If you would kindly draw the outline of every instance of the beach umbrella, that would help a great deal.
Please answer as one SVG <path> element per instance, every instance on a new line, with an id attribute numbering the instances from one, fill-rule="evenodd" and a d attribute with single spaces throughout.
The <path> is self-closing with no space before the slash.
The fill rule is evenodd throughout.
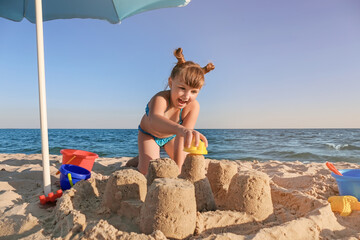
<path id="1" fill-rule="evenodd" d="M 191 0 L 44 0 L 42 3 L 42 0 L 0 0 L 0 17 L 15 21 L 22 21 L 23 17 L 36 24 L 37 40 L 38 70 L 39 101 L 40 115 L 40 122 L 42 146 L 43 177 L 44 191 L 45 195 L 51 192 L 48 137 L 47 114 L 46 100 L 45 81 L 44 53 L 43 38 L 43 21 L 58 19 L 85 18 L 106 20 L 112 23 L 119 23 L 124 19 L 133 15 L 147 11 L 162 8 L 186 6 Z"/>

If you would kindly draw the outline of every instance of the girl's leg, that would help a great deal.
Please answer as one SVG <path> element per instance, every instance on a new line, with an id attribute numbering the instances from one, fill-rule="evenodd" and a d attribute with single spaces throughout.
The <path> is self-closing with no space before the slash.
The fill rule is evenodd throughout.
<path id="1" fill-rule="evenodd" d="M 139 158 L 138 169 L 141 173 L 145 175 L 147 174 L 150 160 L 159 158 L 160 156 L 160 147 L 157 145 L 152 136 L 143 133 L 139 131 L 138 134 L 138 144 Z"/>
<path id="2" fill-rule="evenodd" d="M 180 174 L 181 172 L 182 166 L 184 162 L 185 158 L 188 153 L 183 151 L 182 148 L 178 147 L 181 145 L 182 147 L 181 143 L 177 137 L 176 137 L 164 145 L 164 148 L 167 153 L 171 159 L 172 159 L 175 161 L 179 168 Z"/>
<path id="3" fill-rule="evenodd" d="M 164 145 L 164 149 L 169 156 L 170 158 L 174 160 L 174 144 L 175 138 L 173 139 Z"/>

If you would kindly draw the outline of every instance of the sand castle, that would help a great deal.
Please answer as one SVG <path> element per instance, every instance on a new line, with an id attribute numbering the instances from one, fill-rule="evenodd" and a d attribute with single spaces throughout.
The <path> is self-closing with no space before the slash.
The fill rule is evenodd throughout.
<path id="1" fill-rule="evenodd" d="M 360 239 L 360 211 L 353 211 L 346 217 L 332 211 L 328 198 L 339 194 L 336 182 L 323 163 L 280 162 L 274 161 L 261 162 L 213 160 L 205 159 L 205 171 L 214 196 L 217 211 L 196 211 L 195 185 L 190 181 L 176 177 L 155 178 L 151 185 L 147 185 L 147 179 L 134 169 L 121 167 L 131 158 L 100 158 L 94 166 L 91 179 L 77 183 L 53 204 L 40 205 L 37 195 L 42 195 L 40 168 L 38 164 L 41 160 L 41 155 L 28 155 L 0 154 L 2 188 L 0 206 L 0 238 L 9 239 L 83 239 L 158 240 L 186 238 L 190 240 L 199 239 L 352 239 Z M 55 174 L 61 161 L 59 156 L 51 155 L 51 172 Z M 360 167 L 353 163 L 337 163 L 343 169 Z M 188 213 L 186 227 L 189 231 L 183 227 L 180 217 L 184 212 Z M 170 203 L 172 194 L 165 194 L 174 191 L 176 197 L 173 204 L 164 204 L 160 199 L 164 199 Z M 269 198 L 266 182 L 270 179 L 271 201 L 263 201 Z M 160 166 L 161 161 L 171 163 L 164 159 L 156 159 L 153 166 Z M 179 196 L 183 194 L 187 196 L 185 205 Z M 173 227 L 172 232 L 167 232 L 166 223 Z M 237 203 L 253 199 L 245 206 Z M 273 210 L 261 213 L 258 209 Z M 150 215 L 157 215 L 157 218 L 146 218 Z M 168 214 L 177 211 L 173 218 Z M 237 196 L 239 201 L 231 202 Z M 227 210 L 235 207 L 241 210 Z M 147 226 L 151 226 L 151 230 L 146 230 Z M 156 208 L 159 212 L 152 214 Z M 143 234 L 152 230 L 151 234 Z M 60 187 L 55 185 L 53 189 Z M 131 188 L 131 194 L 127 193 Z"/>
<path id="2" fill-rule="evenodd" d="M 128 218 L 133 225 L 137 225 L 141 233 L 150 234 L 159 229 L 166 237 L 173 239 L 183 239 L 191 237 L 195 233 L 200 234 L 204 229 L 204 224 L 201 220 L 201 214 L 218 209 L 237 211 L 246 216 L 242 221 L 261 221 L 270 216 L 273 212 L 270 189 L 270 179 L 265 175 L 255 171 L 238 173 L 236 165 L 229 163 L 209 163 L 207 172 L 205 159 L 203 155 L 207 153 L 204 143 L 200 142 L 198 147 L 193 146 L 184 149 L 188 154 L 185 159 L 180 176 L 178 167 L 172 159 L 167 158 L 151 160 L 146 178 L 140 173 L 132 169 L 126 169 L 118 171 L 112 174 L 107 182 L 102 203 L 102 207 L 110 212 L 116 213 L 121 218 Z"/>
<path id="3" fill-rule="evenodd" d="M 256 171 L 238 173 L 236 165 L 229 162 L 227 163 L 210 162 L 206 171 L 207 164 L 203 155 L 207 152 L 203 144 L 197 148 L 185 149 L 190 153 L 186 156 L 180 176 L 178 167 L 172 159 L 167 158 L 157 159 L 150 161 L 147 179 L 135 170 L 129 169 L 120 170 L 111 175 L 106 186 L 102 206 L 109 211 L 115 212 L 122 217 L 130 218 L 133 225 L 138 225 L 138 229 L 145 234 L 150 234 L 159 229 L 167 237 L 173 239 L 183 239 L 193 236 L 194 233 L 199 234 L 204 230 L 204 224 L 201 220 L 204 213 L 218 209 L 236 211 L 240 213 L 244 222 L 250 221 L 261 221 L 270 216 L 273 212 L 270 189 L 270 180 L 267 176 Z"/>

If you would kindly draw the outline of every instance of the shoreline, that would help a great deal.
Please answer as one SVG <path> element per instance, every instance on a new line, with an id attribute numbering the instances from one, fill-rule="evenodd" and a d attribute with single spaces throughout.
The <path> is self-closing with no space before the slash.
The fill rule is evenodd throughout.
<path id="1" fill-rule="evenodd" d="M 243 172 L 258 171 L 266 174 L 270 178 L 271 195 L 275 213 L 264 221 L 256 221 L 240 212 L 218 210 L 198 213 L 197 224 L 202 221 L 202 230 L 190 239 L 215 239 L 215 237 L 223 237 L 227 239 L 314 239 L 322 238 L 329 239 L 358 239 L 360 235 L 360 211 L 354 211 L 348 216 L 344 217 L 332 212 L 326 198 L 338 195 L 338 188 L 335 180 L 330 174 L 324 163 L 304 163 L 297 161 L 290 162 L 270 161 L 261 162 L 257 161 L 233 161 L 221 160 L 221 162 L 231 162 L 237 166 L 238 170 Z M 63 194 L 73 200 L 74 212 L 77 212 L 86 219 L 81 222 L 83 230 L 76 232 L 74 219 L 70 220 L 68 214 L 59 220 L 60 208 L 55 204 L 40 205 L 38 197 L 43 194 L 42 179 L 42 165 L 41 154 L 0 154 L 0 238 L 13 239 L 45 239 L 78 237 L 82 236 L 86 239 L 97 239 L 91 236 L 103 236 L 107 238 L 114 236 L 133 239 L 165 239 L 161 232 L 150 235 L 145 235 L 138 232 L 127 233 L 125 224 L 114 224 L 120 221 L 119 216 L 97 212 L 90 209 L 83 210 L 81 204 L 77 206 L 75 200 L 82 190 L 75 187 Z M 123 169 L 126 163 L 132 157 L 121 157 L 117 158 L 97 158 L 92 171 L 92 176 L 100 185 L 95 190 L 99 192 L 95 203 L 100 204 L 103 188 L 100 183 L 105 183 L 113 172 Z M 61 165 L 62 155 L 50 155 L 50 165 L 52 188 L 53 193 L 60 188 L 58 180 L 60 175 L 55 175 Z M 337 162 L 336 165 L 338 169 L 359 168 L 359 164 L 342 162 Z M 206 159 L 206 163 L 219 161 L 220 160 Z M 90 202 L 91 198 L 89 194 L 84 193 Z M 65 228 L 73 223 L 73 228 Z"/>

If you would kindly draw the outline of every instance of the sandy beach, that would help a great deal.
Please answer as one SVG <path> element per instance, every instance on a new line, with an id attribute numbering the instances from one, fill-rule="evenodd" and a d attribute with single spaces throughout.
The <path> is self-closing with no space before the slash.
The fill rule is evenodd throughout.
<path id="1" fill-rule="evenodd" d="M 354 211 L 348 216 L 342 216 L 338 213 L 333 213 L 327 199 L 339 194 L 337 184 L 324 163 L 311 163 L 270 161 L 266 162 L 213 160 L 205 159 L 206 184 L 210 183 L 216 206 L 216 210 L 208 204 L 195 214 L 194 221 L 194 231 L 186 239 L 360 239 L 360 211 Z M 140 201 L 124 201 L 126 195 L 110 197 L 105 201 L 107 191 L 112 192 L 107 183 L 114 178 L 114 173 L 118 174 L 117 180 L 127 171 L 137 176 L 135 171 L 125 166 L 132 157 L 114 158 L 97 158 L 92 171 L 92 177 L 86 181 L 81 181 L 65 192 L 56 203 L 40 204 L 39 196 L 43 194 L 42 183 L 42 167 L 41 155 L 9 154 L 0 154 L 0 239 L 171 239 L 164 233 L 158 230 L 148 234 L 140 233 L 145 231 L 144 222 L 149 220 L 139 215 L 144 201 L 149 206 L 150 197 L 140 191 Z M 262 189 L 257 192 L 249 192 L 249 194 L 260 194 L 257 199 L 250 199 L 254 206 L 253 213 L 249 208 L 250 204 L 240 206 L 236 186 L 255 184 L 248 191 L 263 184 Z M 52 192 L 60 189 L 59 177 L 56 173 L 60 167 L 62 156 L 51 155 L 50 160 L 52 183 Z M 335 164 L 339 169 L 360 168 L 357 164 L 341 162 Z M 162 186 L 160 181 L 154 180 L 153 184 L 147 187 L 147 191 L 154 189 L 153 185 Z M 181 180 L 184 185 L 181 189 L 193 188 L 189 181 Z M 243 176 L 253 172 L 246 184 Z M 231 169 L 235 169 L 236 173 L 231 174 L 231 179 L 226 179 Z M 116 206 L 117 199 L 122 205 Z M 259 209 L 259 204 L 266 207 Z M 180 180 L 172 180 L 178 184 Z M 266 196 L 267 186 L 269 194 Z M 264 179 L 261 183 L 256 181 Z M 196 198 L 198 209 L 199 204 Z"/>

